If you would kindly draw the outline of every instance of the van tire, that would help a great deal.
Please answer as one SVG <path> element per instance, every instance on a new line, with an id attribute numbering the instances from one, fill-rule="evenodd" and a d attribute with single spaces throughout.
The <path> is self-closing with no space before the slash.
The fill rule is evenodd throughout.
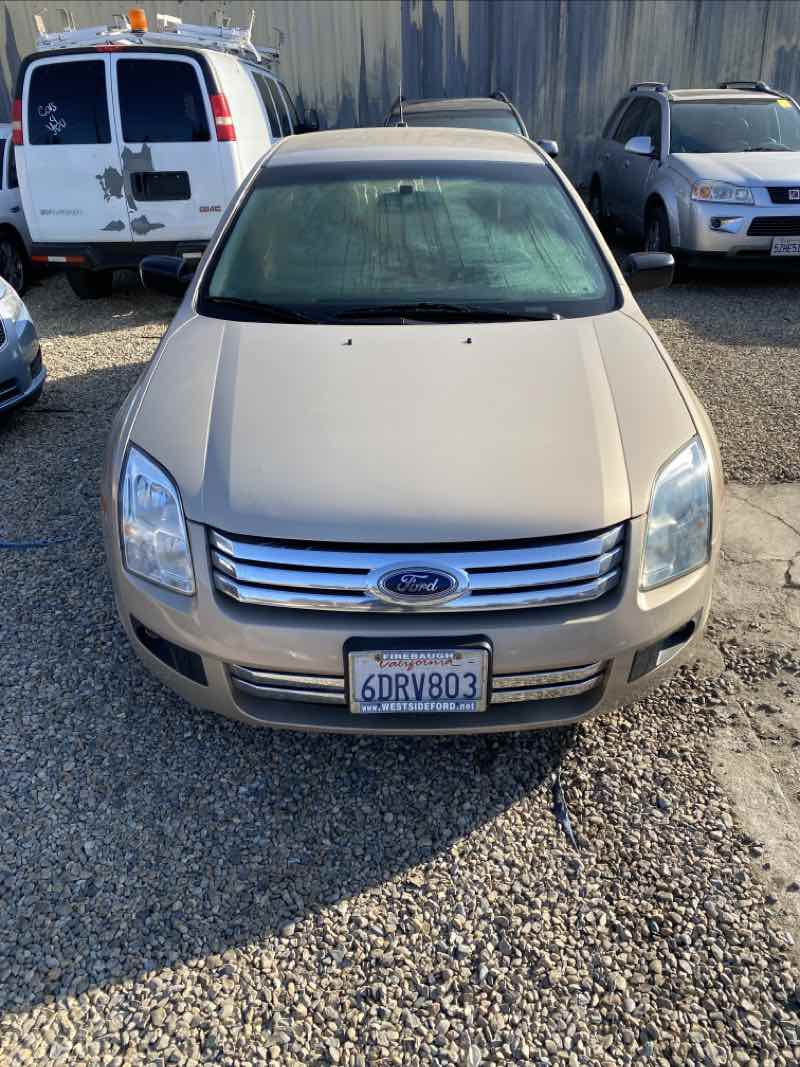
<path id="1" fill-rule="evenodd" d="M 78 268 L 66 268 L 67 279 L 73 291 L 78 298 L 84 300 L 107 298 L 111 296 L 112 291 L 113 271 L 108 270 L 94 271 Z"/>
<path id="2" fill-rule="evenodd" d="M 19 238 L 7 231 L 0 235 L 0 275 L 20 294 L 24 293 L 28 284 L 30 272 L 30 266 L 27 254 Z"/>

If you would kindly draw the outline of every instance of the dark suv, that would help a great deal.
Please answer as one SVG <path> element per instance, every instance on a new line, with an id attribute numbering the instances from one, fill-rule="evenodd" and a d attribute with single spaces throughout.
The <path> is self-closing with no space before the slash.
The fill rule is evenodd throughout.
<path id="1" fill-rule="evenodd" d="M 396 126 L 403 122 L 410 126 L 464 127 L 506 132 L 528 137 L 525 125 L 517 109 L 503 92 L 496 91 L 487 97 L 475 97 L 409 100 L 398 96 L 384 122 L 385 126 Z"/>

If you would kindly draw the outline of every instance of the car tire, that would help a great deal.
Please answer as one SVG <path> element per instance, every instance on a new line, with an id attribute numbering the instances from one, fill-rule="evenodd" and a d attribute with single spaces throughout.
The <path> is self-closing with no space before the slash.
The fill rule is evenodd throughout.
<path id="1" fill-rule="evenodd" d="M 30 266 L 27 254 L 21 241 L 14 235 L 7 233 L 0 237 L 0 276 L 4 279 L 20 294 L 24 293 L 29 281 Z"/>
<path id="2" fill-rule="evenodd" d="M 599 181 L 595 180 L 591 186 L 588 205 L 590 213 L 602 234 L 607 238 L 613 237 L 615 231 L 615 227 L 606 212 L 602 190 Z"/>
<path id="3" fill-rule="evenodd" d="M 112 290 L 113 272 L 108 270 L 100 271 L 93 271 L 76 268 L 67 268 L 67 279 L 74 293 L 79 299 L 84 300 L 107 298 L 111 296 Z"/>
<path id="4" fill-rule="evenodd" d="M 669 220 L 665 208 L 660 204 L 655 204 L 648 209 L 645 218 L 644 249 L 647 252 L 655 252 L 672 253 L 671 237 Z"/>

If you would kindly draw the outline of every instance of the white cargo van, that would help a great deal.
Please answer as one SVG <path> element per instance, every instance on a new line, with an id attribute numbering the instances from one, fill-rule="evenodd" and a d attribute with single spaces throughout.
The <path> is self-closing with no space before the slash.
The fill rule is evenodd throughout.
<path id="1" fill-rule="evenodd" d="M 133 9 L 115 26 L 47 33 L 42 25 L 36 52 L 23 59 L 18 76 L 13 109 L 13 133 L 24 211 L 30 231 L 33 262 L 65 263 L 74 292 L 83 299 L 109 295 L 114 269 L 136 268 L 143 257 L 153 253 L 199 258 L 231 196 L 257 160 L 281 137 L 318 127 L 317 119 L 301 124 L 290 94 L 268 67 L 278 57 L 274 49 L 257 49 L 251 42 L 249 29 L 191 26 L 174 17 L 159 15 L 157 31 L 148 30 L 143 10 Z"/>

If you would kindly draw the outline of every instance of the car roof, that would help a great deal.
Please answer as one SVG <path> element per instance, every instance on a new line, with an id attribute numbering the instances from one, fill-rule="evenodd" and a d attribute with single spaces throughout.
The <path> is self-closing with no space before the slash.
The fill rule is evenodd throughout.
<path id="1" fill-rule="evenodd" d="M 463 160 L 513 162 L 545 166 L 545 157 L 526 140 L 514 134 L 458 127 L 449 128 L 410 126 L 388 126 L 335 130 L 305 134 L 284 139 L 266 161 L 269 166 L 278 165 L 394 160 Z"/>
<path id="2" fill-rule="evenodd" d="M 403 100 L 403 109 L 409 111 L 422 112 L 446 110 L 450 111 L 465 110 L 507 110 L 511 107 L 510 103 L 498 98 L 488 97 L 466 97 L 462 98 L 448 98 Z M 399 103 L 392 108 L 392 114 L 399 112 Z"/>

